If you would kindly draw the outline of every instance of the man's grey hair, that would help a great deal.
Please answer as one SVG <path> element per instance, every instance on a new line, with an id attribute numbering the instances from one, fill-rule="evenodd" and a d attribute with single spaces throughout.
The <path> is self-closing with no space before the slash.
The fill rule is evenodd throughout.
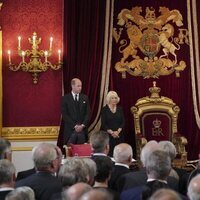
<path id="1" fill-rule="evenodd" d="M 188 193 L 187 193 L 189 197 L 190 200 L 199 200 L 200 198 L 200 174 L 196 175 L 190 182 L 188 188 Z"/>
<path id="2" fill-rule="evenodd" d="M 149 153 L 150 155 L 153 151 L 158 150 L 159 150 L 159 147 L 158 142 L 154 141 L 156 140 L 152 140 L 150 141 L 146 144 L 145 145 L 142 149 L 142 151 L 141 149 L 140 159 L 144 167 L 146 166 L 146 161 L 149 156 Z"/>
<path id="3" fill-rule="evenodd" d="M 52 144 L 46 143 L 42 143 L 37 146 L 33 148 L 32 153 L 32 158 L 35 166 L 37 170 L 41 169 L 45 169 L 49 168 L 52 164 L 52 161 L 56 159 L 57 157 L 56 146 Z"/>
<path id="4" fill-rule="evenodd" d="M 107 132 L 103 131 L 98 131 L 100 132 L 94 133 L 90 136 L 90 143 L 92 147 L 94 153 L 102 153 L 105 149 L 107 144 L 108 146 L 109 144 L 109 136 Z"/>
<path id="5" fill-rule="evenodd" d="M 90 158 L 83 158 L 83 160 L 88 170 L 88 173 L 90 180 L 94 180 L 95 177 L 97 172 L 97 169 L 95 161 Z"/>
<path id="6" fill-rule="evenodd" d="M 5 152 L 6 154 L 9 150 L 10 152 L 11 144 L 7 139 L 6 139 L 0 137 L 0 159 L 4 159 L 5 157 Z"/>
<path id="7" fill-rule="evenodd" d="M 62 183 L 63 187 L 68 187 L 76 183 L 81 182 L 86 182 L 87 184 L 88 178 L 88 170 L 86 165 L 82 159 L 77 157 L 71 157 L 67 158 L 65 162 L 61 167 L 59 171 L 58 176 Z"/>
<path id="8" fill-rule="evenodd" d="M 163 200 L 161 199 L 168 200 L 181 200 L 181 198 L 178 193 L 171 189 L 166 189 L 165 187 L 164 189 L 160 189 L 158 190 L 154 193 L 153 194 L 150 198 L 149 200 Z"/>
<path id="9" fill-rule="evenodd" d="M 92 190 L 92 187 L 86 183 L 85 183 L 79 182 L 81 183 L 77 183 L 71 186 L 67 189 L 63 191 L 62 196 L 62 200 L 79 200 L 82 195 L 91 190 Z"/>
<path id="10" fill-rule="evenodd" d="M 113 155 L 115 162 L 122 163 L 129 161 L 130 161 L 130 157 L 132 160 L 133 153 L 132 148 L 129 144 L 125 143 L 121 143 L 114 147 Z"/>
<path id="11" fill-rule="evenodd" d="M 5 199 L 6 200 L 35 200 L 35 196 L 34 192 L 30 187 L 24 186 L 22 187 L 16 188 L 16 189 L 8 193 L 8 194 Z"/>
<path id="12" fill-rule="evenodd" d="M 13 179 L 13 177 L 15 173 L 15 171 L 16 171 L 14 166 L 13 163 L 12 163 L 8 160 L 6 159 L 2 159 L 4 160 L 0 160 L 0 185 L 4 184 L 5 183 L 11 183 Z"/>
<path id="13" fill-rule="evenodd" d="M 159 144 L 160 149 L 168 153 L 172 161 L 173 159 L 174 161 L 174 157 L 175 158 L 177 153 L 175 145 L 170 141 L 160 141 Z"/>
<path id="14" fill-rule="evenodd" d="M 148 158 L 146 158 L 145 167 L 146 167 L 147 175 L 149 175 L 152 177 L 150 178 L 165 180 L 169 174 L 169 173 L 171 169 L 171 160 L 168 154 L 168 153 L 165 152 L 160 150 L 155 150 L 151 154 L 150 153 Z"/>

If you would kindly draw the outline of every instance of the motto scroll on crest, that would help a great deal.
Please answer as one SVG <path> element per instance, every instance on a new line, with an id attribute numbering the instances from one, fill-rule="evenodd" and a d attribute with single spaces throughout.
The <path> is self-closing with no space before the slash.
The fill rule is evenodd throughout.
<path id="1" fill-rule="evenodd" d="M 141 76 L 144 78 L 159 78 L 159 76 L 169 75 L 174 72 L 176 73 L 176 77 L 180 77 L 180 72 L 184 70 L 186 66 L 185 61 L 178 59 L 177 52 L 181 49 L 181 45 L 185 44 L 189 45 L 188 34 L 188 30 L 183 28 L 178 28 L 183 26 L 183 19 L 181 13 L 177 10 L 170 10 L 165 7 L 160 7 L 159 10 L 160 16 L 156 17 L 155 10 L 153 7 L 146 7 L 146 13 L 144 17 L 141 15 L 142 11 L 142 7 L 133 7 L 131 10 L 127 9 L 122 9 L 118 16 L 118 23 L 119 28 L 113 28 L 113 36 L 118 46 L 118 49 L 122 56 L 120 61 L 115 64 L 115 68 L 118 72 L 122 73 L 122 77 L 125 78 L 126 76 L 126 72 L 134 76 Z"/>

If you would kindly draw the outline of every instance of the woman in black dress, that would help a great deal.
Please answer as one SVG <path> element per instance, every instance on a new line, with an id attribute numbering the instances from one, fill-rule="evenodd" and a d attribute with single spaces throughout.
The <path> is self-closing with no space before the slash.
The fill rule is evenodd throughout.
<path id="1" fill-rule="evenodd" d="M 110 150 L 108 155 L 112 157 L 113 155 L 113 150 L 116 145 L 123 142 L 123 133 L 122 135 L 124 124 L 124 116 L 123 112 L 122 107 L 118 105 L 120 99 L 118 95 L 115 91 L 109 91 L 106 98 L 107 104 L 107 105 L 102 108 L 101 115 L 101 130 L 105 131 L 109 134 L 110 142 Z"/>

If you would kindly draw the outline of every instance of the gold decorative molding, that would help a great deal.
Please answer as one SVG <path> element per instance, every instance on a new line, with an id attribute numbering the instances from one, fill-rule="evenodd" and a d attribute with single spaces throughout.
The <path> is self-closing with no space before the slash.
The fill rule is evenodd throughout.
<path id="1" fill-rule="evenodd" d="M 32 151 L 33 147 L 12 147 L 12 151 Z"/>
<path id="2" fill-rule="evenodd" d="M 52 140 L 57 139 L 59 131 L 59 126 L 43 126 L 39 127 L 3 127 L 2 129 L 2 133 L 1 137 L 3 137 L 10 140 L 19 140 L 23 141 L 30 140 L 36 140 L 40 139 Z"/>

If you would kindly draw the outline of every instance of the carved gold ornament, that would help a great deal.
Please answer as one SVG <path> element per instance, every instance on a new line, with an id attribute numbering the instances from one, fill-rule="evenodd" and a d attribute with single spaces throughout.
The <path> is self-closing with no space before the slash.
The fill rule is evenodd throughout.
<path id="1" fill-rule="evenodd" d="M 115 64 L 115 68 L 118 72 L 122 73 L 122 77 L 126 79 L 126 72 L 134 76 L 141 76 L 144 78 L 158 78 L 159 76 L 170 75 L 175 71 L 176 77 L 180 77 L 180 72 L 184 70 L 186 66 L 186 62 L 182 60 L 178 61 L 177 53 L 180 49 L 182 44 L 186 44 L 189 45 L 188 34 L 188 30 L 183 28 L 178 28 L 183 26 L 183 19 L 181 13 L 177 10 L 170 10 L 165 7 L 160 7 L 159 10 L 160 16 L 156 17 L 155 10 L 153 7 L 146 7 L 146 13 L 144 17 L 141 15 L 142 9 L 141 7 L 134 7 L 130 10 L 126 9 L 122 9 L 118 16 L 118 24 L 121 28 L 113 28 L 113 36 L 116 42 L 119 46 L 118 50 L 122 55 L 121 60 Z"/>

